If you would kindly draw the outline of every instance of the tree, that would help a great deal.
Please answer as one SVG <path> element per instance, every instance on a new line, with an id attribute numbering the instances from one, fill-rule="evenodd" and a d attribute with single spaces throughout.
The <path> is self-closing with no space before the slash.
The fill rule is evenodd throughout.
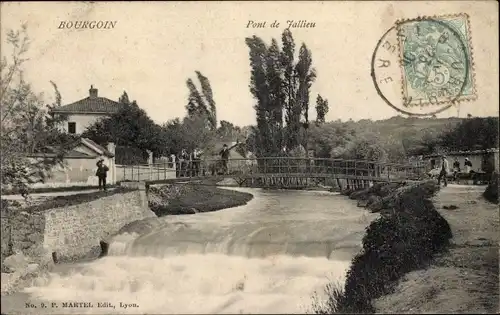
<path id="1" fill-rule="evenodd" d="M 216 106 L 215 102 L 213 98 L 213 94 L 211 86 L 209 81 L 207 77 L 203 76 L 201 72 L 196 71 L 197 76 L 202 88 L 202 93 L 199 92 L 197 88 L 192 79 L 188 79 L 186 82 L 189 92 L 188 102 L 186 106 L 188 117 L 193 118 L 196 116 L 203 117 L 206 122 L 206 126 L 212 130 L 215 130 L 217 127 L 217 123 Z"/>
<path id="2" fill-rule="evenodd" d="M 199 81 L 201 85 L 203 95 L 208 106 L 209 117 L 208 117 L 211 127 L 212 131 L 213 130 L 217 128 L 217 121 L 216 104 L 214 100 L 213 93 L 209 79 L 203 75 L 200 71 L 196 71 L 197 76 Z"/>
<path id="3" fill-rule="evenodd" d="M 269 130 L 272 142 L 271 146 L 278 150 L 272 150 L 275 151 L 280 150 L 284 145 L 283 122 L 283 109 L 285 96 L 283 92 L 282 69 L 280 63 L 280 51 L 278 46 L 278 42 L 273 38 L 270 46 L 267 50 L 266 58 L 266 80 L 269 91 L 269 101 L 267 110 Z"/>
<path id="4" fill-rule="evenodd" d="M 30 41 L 27 32 L 27 28 L 24 24 L 19 31 L 8 30 L 7 35 L 7 44 L 11 46 L 11 57 L 3 56 L 0 65 L 0 82 L 1 126 L 1 183 L 2 187 L 10 187 L 20 190 L 22 194 L 27 194 L 30 184 L 44 181 L 50 174 L 51 169 L 56 165 L 63 163 L 62 157 L 68 148 L 68 138 L 59 131 L 57 124 L 65 117 L 49 117 L 50 108 L 60 106 L 61 96 L 55 83 L 50 81 L 55 90 L 56 100 L 54 104 L 45 105 L 42 94 L 35 94 L 30 84 L 23 79 L 23 66 L 26 60 L 25 55 L 29 48 Z M 50 157 L 45 156 L 35 160 L 26 157 L 31 153 L 53 153 L 54 155 Z"/>
<path id="5" fill-rule="evenodd" d="M 282 35 L 282 42 L 281 65 L 284 73 L 283 88 L 283 92 L 285 96 L 285 111 L 286 133 L 286 147 L 291 149 L 300 144 L 299 136 L 300 134 L 300 116 L 302 109 L 296 99 L 298 87 L 298 78 L 296 74 L 295 61 L 295 43 L 291 31 L 286 28 Z"/>
<path id="6" fill-rule="evenodd" d="M 124 91 L 122 95 L 119 99 L 118 102 L 124 104 L 128 104 L 126 105 L 130 104 L 130 101 L 128 95 L 126 91 Z"/>
<path id="7" fill-rule="evenodd" d="M 329 110 L 328 100 L 327 99 L 323 99 L 319 93 L 316 100 L 316 111 L 317 115 L 316 122 L 319 124 L 325 123 L 325 117 Z"/>
<path id="8" fill-rule="evenodd" d="M 498 131 L 499 117 L 473 117 L 471 118 L 465 119 L 455 127 L 444 133 L 439 138 L 439 145 L 442 147 L 452 151 L 471 150 L 482 150 L 494 148 L 498 148 Z"/>
<path id="9" fill-rule="evenodd" d="M 256 111 L 256 117 L 257 125 L 255 131 L 255 146 L 256 150 L 255 154 L 259 157 L 268 155 L 274 151 L 272 143 L 270 127 L 268 122 L 269 118 L 269 107 L 270 97 L 266 77 L 266 62 L 267 48 L 262 39 L 256 36 L 244 39 L 249 49 L 251 73 L 250 84 L 250 91 L 256 101 L 254 107 Z"/>
<path id="10" fill-rule="evenodd" d="M 303 42 L 299 51 L 299 59 L 297 64 L 295 68 L 299 83 L 298 88 L 297 95 L 296 99 L 300 105 L 301 112 L 304 119 L 303 126 L 306 134 L 304 144 L 306 151 L 308 150 L 307 135 L 307 131 L 309 127 L 309 106 L 310 88 L 312 84 L 316 78 L 316 72 L 314 68 L 312 68 L 312 56 L 311 52 Z"/>
<path id="11" fill-rule="evenodd" d="M 116 145 L 134 147 L 142 150 L 146 156 L 146 150 L 151 150 L 155 156 L 163 154 L 166 149 L 165 139 L 162 128 L 151 119 L 144 110 L 139 107 L 135 100 L 131 104 L 124 104 L 119 111 L 108 118 L 100 120 L 88 127 L 86 131 L 81 136 L 88 137 L 99 144 L 104 145 L 113 141 Z"/>

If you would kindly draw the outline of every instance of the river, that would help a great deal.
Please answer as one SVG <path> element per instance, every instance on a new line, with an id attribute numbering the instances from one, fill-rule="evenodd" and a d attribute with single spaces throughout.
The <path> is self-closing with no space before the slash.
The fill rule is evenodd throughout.
<path id="1" fill-rule="evenodd" d="M 37 279 L 34 285 L 21 292 L 2 298 L 2 313 L 13 314 L 102 314 L 233 313 L 303 313 L 310 310 L 314 292 L 322 295 L 324 286 L 331 281 L 343 282 L 352 257 L 360 250 L 365 227 L 377 216 L 355 206 L 355 202 L 334 193 L 315 191 L 268 190 L 235 188 L 253 194 L 254 198 L 245 206 L 194 215 L 172 216 L 151 219 L 149 230 L 141 234 L 126 233 L 116 236 L 110 247 L 108 256 L 94 261 L 67 265 L 58 265 L 51 273 Z M 29 307 L 25 303 L 31 303 L 36 309 Z"/>

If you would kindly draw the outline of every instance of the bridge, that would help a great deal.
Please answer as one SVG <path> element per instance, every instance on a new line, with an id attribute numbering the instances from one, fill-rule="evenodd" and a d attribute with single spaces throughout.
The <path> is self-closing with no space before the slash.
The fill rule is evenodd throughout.
<path id="1" fill-rule="evenodd" d="M 185 182 L 199 182 L 215 184 L 220 181 L 229 178 L 234 179 L 239 186 L 246 187 L 275 188 L 304 188 L 321 184 L 327 186 L 335 186 L 339 189 L 353 189 L 365 187 L 377 182 L 400 182 L 421 180 L 425 175 L 425 168 L 423 164 L 417 165 L 390 163 L 384 163 L 373 161 L 318 158 L 271 157 L 243 159 L 229 159 L 226 166 L 221 159 L 190 161 L 155 163 L 147 165 L 121 165 L 119 170 L 122 181 L 144 181 L 150 184 Z"/>

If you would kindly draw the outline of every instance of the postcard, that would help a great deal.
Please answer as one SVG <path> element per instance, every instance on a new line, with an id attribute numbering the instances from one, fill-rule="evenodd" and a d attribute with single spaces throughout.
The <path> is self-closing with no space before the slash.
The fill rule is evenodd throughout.
<path id="1" fill-rule="evenodd" d="M 499 91 L 498 2 L 491 1 L 301 1 L 15 2 L 1 2 L 1 86 L 1 314 L 156 314 L 317 313 L 499 313 L 498 244 Z"/>

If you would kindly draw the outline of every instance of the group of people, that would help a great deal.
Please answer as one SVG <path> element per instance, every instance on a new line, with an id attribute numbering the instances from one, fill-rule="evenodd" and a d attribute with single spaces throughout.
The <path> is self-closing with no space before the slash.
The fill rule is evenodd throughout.
<path id="1" fill-rule="evenodd" d="M 200 172 L 201 158 L 203 151 L 196 147 L 192 152 L 188 152 L 186 149 L 182 149 L 180 153 L 177 156 L 173 155 L 172 158 L 176 164 L 177 174 L 178 177 L 196 176 L 200 176 Z"/>
<path id="2" fill-rule="evenodd" d="M 196 147 L 192 152 L 188 152 L 186 149 L 182 149 L 178 155 L 172 155 L 171 158 L 172 162 L 175 163 L 178 177 L 194 177 L 201 176 L 205 175 L 206 168 L 201 168 L 201 158 L 204 152 L 204 151 Z M 237 143 L 230 147 L 226 144 L 224 144 L 218 155 L 220 156 L 220 165 L 221 170 L 224 174 L 228 174 L 228 163 L 230 155 L 230 151 L 240 143 L 236 142 Z M 214 169 L 212 169 L 213 173 L 218 171 Z M 213 167 L 217 168 L 216 164 Z"/>
<path id="3" fill-rule="evenodd" d="M 444 181 L 444 185 L 446 188 L 447 184 L 447 178 L 449 167 L 449 163 L 445 155 L 442 155 L 441 158 L 442 162 L 441 165 L 441 169 L 438 178 L 438 185 L 440 185 L 442 179 Z M 459 173 L 461 173 L 461 166 L 459 160 L 458 161 L 457 157 L 453 163 L 453 179 L 456 180 L 458 176 Z M 467 158 L 465 158 L 464 165 L 465 173 L 468 174 L 472 172 L 472 168 L 473 166 L 471 161 Z"/>

